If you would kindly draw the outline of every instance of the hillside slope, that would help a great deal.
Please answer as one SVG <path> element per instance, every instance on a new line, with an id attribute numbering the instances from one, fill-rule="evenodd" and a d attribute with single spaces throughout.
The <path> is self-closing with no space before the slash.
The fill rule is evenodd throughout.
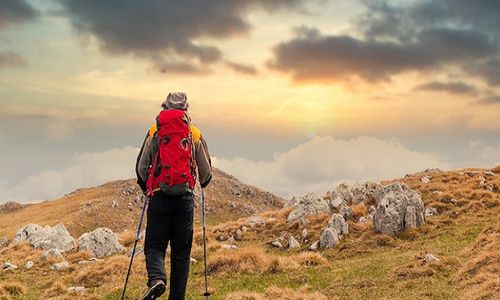
<path id="1" fill-rule="evenodd" d="M 63 223 L 71 234 L 76 236 L 99 227 L 107 227 L 117 232 L 121 232 L 127 229 L 135 228 L 143 202 L 142 193 L 133 179 L 112 182 L 96 187 L 79 189 L 59 199 L 21 206 L 11 203 L 5 204 L 5 209 L 0 210 L 0 236 L 12 237 L 17 229 L 27 223 L 36 223 L 42 225 L 54 225 L 58 223 Z M 282 207 L 284 200 L 272 194 L 240 182 L 234 177 L 214 168 L 213 181 L 206 190 L 207 202 L 207 211 L 210 222 L 222 222 Z M 196 209 L 199 215 L 199 204 Z M 195 200 L 200 203 L 199 197 Z"/>

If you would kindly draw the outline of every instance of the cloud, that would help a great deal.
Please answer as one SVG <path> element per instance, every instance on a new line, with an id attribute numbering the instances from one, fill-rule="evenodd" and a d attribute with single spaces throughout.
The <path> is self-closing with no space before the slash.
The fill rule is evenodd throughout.
<path id="1" fill-rule="evenodd" d="M 468 65 L 464 68 L 470 73 L 476 75 L 484 79 L 488 83 L 492 86 L 500 86 L 500 59 L 494 58 Z"/>
<path id="2" fill-rule="evenodd" d="M 254 66 L 238 63 L 228 61 L 227 63 L 226 61 L 227 66 L 236 72 L 238 72 L 247 75 L 255 75 L 257 74 L 257 70 Z"/>
<path id="3" fill-rule="evenodd" d="M 486 35 L 470 30 L 460 30 L 449 28 L 434 28 L 419 32 L 414 41 L 407 43 L 398 43 L 390 41 L 365 40 L 346 35 L 323 35 L 315 28 L 302 27 L 297 29 L 295 38 L 277 45 L 273 48 L 274 57 L 268 65 L 272 68 L 292 74 L 295 80 L 302 81 L 316 80 L 325 81 L 344 81 L 357 77 L 372 82 L 389 80 L 391 76 L 408 71 L 421 71 L 439 69 L 445 65 L 465 62 L 492 54 L 497 50 L 496 46 Z"/>
<path id="4" fill-rule="evenodd" d="M 11 51 L 7 51 L 3 52 L 0 52 L 0 68 L 7 67 L 21 67 L 26 65 L 27 63 L 23 58 L 16 53 Z"/>
<path id="5" fill-rule="evenodd" d="M 478 102 L 478 103 L 483 104 L 489 105 L 494 104 L 500 104 L 500 95 L 493 95 L 482 98 Z"/>
<path id="6" fill-rule="evenodd" d="M 83 153 L 75 155 L 70 166 L 61 170 L 56 169 L 43 171 L 38 174 L 30 176 L 19 182 L 10 185 L 6 181 L 0 182 L 0 193 L 1 197 L 0 202 L 8 201 L 33 202 L 59 197 L 66 193 L 73 191 L 79 188 L 93 186 L 105 183 L 112 180 L 125 179 L 131 178 L 135 175 L 134 171 L 135 161 L 139 149 L 134 147 L 126 147 L 122 148 L 112 149 L 103 152 L 89 153 Z"/>
<path id="7" fill-rule="evenodd" d="M 3 27 L 11 24 L 20 23 L 31 20 L 38 16 L 39 12 L 35 9 L 27 2 L 24 0 L 0 0 L 0 29 Z"/>
<path id="8" fill-rule="evenodd" d="M 328 82 L 349 81 L 356 77 L 369 82 L 386 81 L 404 72 L 413 72 L 426 73 L 437 70 L 446 72 L 451 68 L 459 69 L 471 76 L 483 78 L 492 85 L 497 82 L 498 69 L 492 63 L 480 64 L 486 60 L 490 61 L 499 55 L 500 36 L 496 29 L 499 25 L 500 6 L 498 1 L 479 1 L 451 0 L 435 1 L 426 0 L 422 1 L 360 1 L 367 9 L 352 24 L 351 34 L 321 34 L 317 28 L 302 27 L 297 30 L 294 38 L 275 45 L 269 67 L 292 75 L 296 81 L 311 81 Z"/>
<path id="9" fill-rule="evenodd" d="M 451 82 L 447 83 L 443 82 L 433 81 L 417 86 L 414 90 L 421 91 L 427 91 L 444 92 L 452 94 L 468 94 L 476 92 L 476 88 L 472 85 L 461 82 Z"/>
<path id="10" fill-rule="evenodd" d="M 347 140 L 336 139 L 330 136 L 317 137 L 286 152 L 275 154 L 273 161 L 254 161 L 242 158 L 228 159 L 214 159 L 215 166 L 235 176 L 241 180 L 286 197 L 311 191 L 322 193 L 343 181 L 356 181 L 390 179 L 399 177 L 431 167 L 447 168 L 451 166 L 432 154 L 414 151 L 394 140 L 385 140 L 369 137 L 363 137 Z"/>
<path id="11" fill-rule="evenodd" d="M 73 27 L 83 34 L 92 36 L 96 38 L 105 52 L 116 54 L 130 54 L 150 60 L 156 65 L 163 65 L 164 72 L 176 72 L 182 64 L 189 70 L 195 69 L 201 65 L 208 65 L 221 60 L 223 54 L 218 47 L 200 42 L 202 38 L 211 38 L 220 39 L 238 36 L 248 33 L 251 27 L 246 18 L 246 12 L 257 9 L 263 9 L 272 12 L 280 8 L 297 9 L 301 7 L 301 0 L 248 0 L 244 1 L 226 0 L 208 0 L 204 1 L 190 0 L 176 1 L 178 0 L 160 1 L 155 0 L 135 1 L 109 0 L 108 1 L 92 0 L 83 1 L 77 0 L 59 0 Z"/>

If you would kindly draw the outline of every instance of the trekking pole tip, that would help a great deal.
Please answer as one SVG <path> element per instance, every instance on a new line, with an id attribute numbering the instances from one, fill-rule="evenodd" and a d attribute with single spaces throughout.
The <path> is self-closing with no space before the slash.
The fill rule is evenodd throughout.
<path id="1" fill-rule="evenodd" d="M 209 292 L 205 292 L 203 295 L 203 296 L 208 297 L 212 294 Z"/>

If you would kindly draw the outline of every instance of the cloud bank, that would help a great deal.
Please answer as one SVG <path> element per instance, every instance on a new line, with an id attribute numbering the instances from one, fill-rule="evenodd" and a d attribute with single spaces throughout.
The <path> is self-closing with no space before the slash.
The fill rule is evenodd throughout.
<path id="1" fill-rule="evenodd" d="M 244 182 L 249 183 L 282 196 L 287 197 L 312 191 L 323 193 L 343 181 L 356 181 L 389 179 L 401 177 L 408 173 L 416 172 L 428 168 L 450 168 L 451 166 L 434 155 L 411 150 L 395 140 L 384 140 L 371 137 L 363 137 L 347 140 L 336 139 L 330 136 L 317 137 L 286 152 L 275 154 L 274 160 L 266 162 L 253 161 L 242 158 L 228 159 L 214 159 L 215 166 L 235 176 Z"/>

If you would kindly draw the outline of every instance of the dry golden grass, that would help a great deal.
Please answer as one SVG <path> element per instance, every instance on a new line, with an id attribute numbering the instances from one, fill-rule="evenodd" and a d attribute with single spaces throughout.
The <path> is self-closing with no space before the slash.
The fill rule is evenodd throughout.
<path id="1" fill-rule="evenodd" d="M 121 244 L 126 247 L 129 247 L 133 245 L 135 241 L 136 232 L 130 229 L 131 230 L 126 230 L 122 232 L 118 235 L 118 239 Z"/>
<path id="2" fill-rule="evenodd" d="M 267 288 L 264 293 L 250 292 L 243 291 L 235 292 L 230 294 L 225 298 L 228 300 L 265 300 L 269 299 L 282 300 L 325 300 L 328 298 L 322 294 L 318 292 L 310 292 L 310 287 L 304 286 L 296 290 L 288 288 L 280 288 L 276 286 L 272 286 Z"/>
<path id="3" fill-rule="evenodd" d="M 491 171 L 497 174 L 500 174 L 500 165 L 498 166 L 497 166 L 491 169 Z"/>
<path id="4" fill-rule="evenodd" d="M 77 273 L 75 277 L 75 283 L 83 285 L 86 287 L 98 287 L 102 285 L 107 282 L 112 282 L 122 277 L 125 272 L 126 272 L 128 267 L 129 257 L 123 255 L 119 255 L 107 259 L 105 263 L 99 263 L 87 264 L 82 267 Z"/>
<path id="5" fill-rule="evenodd" d="M 52 298 L 59 297 L 67 293 L 67 289 L 63 283 L 59 280 L 52 283 L 52 284 L 49 288 L 44 291 L 43 296 L 45 298 Z"/>
<path id="6" fill-rule="evenodd" d="M 362 203 L 352 206 L 352 211 L 353 217 L 356 221 L 359 217 L 363 216 L 366 216 L 368 212 L 367 208 L 364 203 Z"/>
<path id="7" fill-rule="evenodd" d="M 77 263 L 78 261 L 87 260 L 95 256 L 89 251 L 85 250 L 83 251 L 71 252 L 66 255 L 66 260 L 70 262 L 74 262 Z"/>
<path id="8" fill-rule="evenodd" d="M 323 265 L 327 263 L 326 259 L 321 253 L 315 252 L 306 251 L 301 253 L 294 257 L 293 256 L 293 260 L 303 266 L 319 266 Z"/>
<path id="9" fill-rule="evenodd" d="M 35 262 L 38 262 L 43 251 L 38 249 L 34 249 L 30 244 L 24 242 L 12 244 L 7 247 L 0 250 L 0 256 L 4 261 L 8 261 L 19 266 L 23 266 L 29 259 Z"/>
<path id="10" fill-rule="evenodd" d="M 12 281 L 8 281 L 4 282 L 0 282 L 0 296 L 8 299 L 13 296 L 20 296 L 26 294 L 27 290 L 25 286 L 18 282 Z"/>

